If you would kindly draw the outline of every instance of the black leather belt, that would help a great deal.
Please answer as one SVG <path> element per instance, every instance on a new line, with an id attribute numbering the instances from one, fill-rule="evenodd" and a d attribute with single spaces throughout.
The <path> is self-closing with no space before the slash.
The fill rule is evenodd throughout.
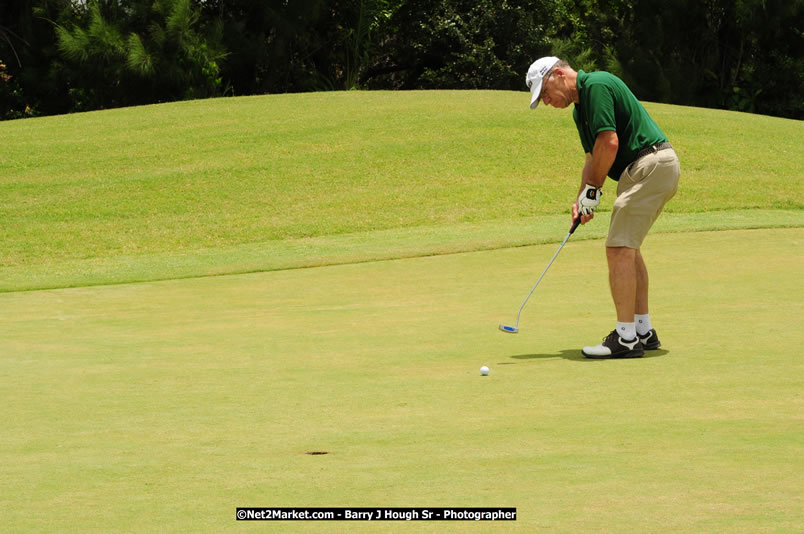
<path id="1" fill-rule="evenodd" d="M 668 142 L 663 142 L 645 148 L 639 151 L 636 156 L 632 163 L 647 155 L 657 152 L 664 149 L 672 148 L 672 145 Z"/>

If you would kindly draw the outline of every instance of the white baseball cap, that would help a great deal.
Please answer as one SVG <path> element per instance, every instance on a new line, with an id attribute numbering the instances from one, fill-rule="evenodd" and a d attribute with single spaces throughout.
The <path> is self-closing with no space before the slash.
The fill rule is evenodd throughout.
<path id="1" fill-rule="evenodd" d="M 538 105 L 544 78 L 555 65 L 560 61 L 558 57 L 550 56 L 541 58 L 532 63 L 526 76 L 526 85 L 530 88 L 531 94 L 531 99 L 530 108 L 535 110 Z"/>

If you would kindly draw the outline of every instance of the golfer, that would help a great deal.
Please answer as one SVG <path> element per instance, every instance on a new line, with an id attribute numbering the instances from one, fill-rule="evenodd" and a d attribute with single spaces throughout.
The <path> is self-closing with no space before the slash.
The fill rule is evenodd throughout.
<path id="1" fill-rule="evenodd" d="M 648 272 L 640 251 L 644 238 L 666 203 L 677 192 L 681 164 L 667 138 L 622 80 L 607 72 L 574 71 L 567 62 L 555 57 L 543 57 L 534 62 L 527 73 L 526 82 L 531 92 L 531 108 L 535 109 L 540 102 L 562 109 L 574 104 L 573 116 L 586 157 L 578 196 L 572 207 L 573 222 L 580 215 L 582 225 L 591 220 L 600 201 L 606 175 L 618 183 L 606 245 L 610 287 L 617 315 L 617 326 L 599 345 L 584 347 L 582 351 L 587 358 L 597 359 L 642 357 L 645 350 L 656 350 L 660 345 L 656 330 L 652 328 L 648 308 Z"/>

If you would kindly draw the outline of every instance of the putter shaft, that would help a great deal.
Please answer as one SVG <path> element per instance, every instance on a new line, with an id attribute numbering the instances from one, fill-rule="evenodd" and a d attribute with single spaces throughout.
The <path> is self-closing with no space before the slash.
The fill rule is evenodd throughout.
<path id="1" fill-rule="evenodd" d="M 522 303 L 518 311 L 515 325 L 512 330 L 510 327 L 504 328 L 500 328 L 504 331 L 511 332 L 518 332 L 518 324 L 522 310 L 532 294 L 535 290 L 565 244 L 577 228 L 581 221 L 581 217 L 579 213 L 568 233 L 544 270 L 537 281 L 528 294 Z"/>

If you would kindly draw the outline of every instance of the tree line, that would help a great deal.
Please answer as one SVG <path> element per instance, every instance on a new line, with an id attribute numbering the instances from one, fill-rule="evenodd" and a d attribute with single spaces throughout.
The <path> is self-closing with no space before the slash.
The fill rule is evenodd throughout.
<path id="1" fill-rule="evenodd" d="M 5 0 L 0 6 L 0 120 L 206 97 L 354 89 L 489 89 L 524 90 L 524 75 L 531 62 L 542 55 L 559 55 L 581 70 L 609 70 L 625 80 L 641 100 L 744 111 L 798 119 L 804 118 L 804 0 L 485 0 Z"/>

